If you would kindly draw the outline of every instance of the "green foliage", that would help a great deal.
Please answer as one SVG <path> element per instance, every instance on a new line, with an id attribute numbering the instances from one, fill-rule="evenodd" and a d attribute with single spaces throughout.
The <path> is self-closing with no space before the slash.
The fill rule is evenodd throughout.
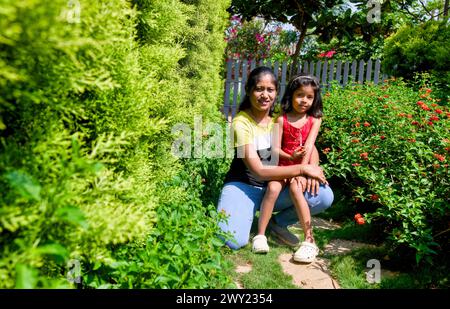
<path id="1" fill-rule="evenodd" d="M 425 88 L 418 93 L 408 88 L 402 81 L 385 84 L 383 87 L 357 85 L 343 89 L 337 89 L 325 95 L 325 116 L 320 141 L 326 161 L 325 168 L 329 176 L 339 177 L 345 188 L 358 205 L 357 212 L 366 213 L 366 220 L 382 226 L 394 245 L 399 247 L 406 246 L 414 250 L 418 261 L 425 259 L 430 262 L 435 254 L 443 254 L 447 248 L 446 235 L 450 203 L 448 157 L 450 146 L 448 135 L 450 113 L 446 107 L 438 105 L 436 100 L 432 97 L 433 89 Z"/>
<path id="2" fill-rule="evenodd" d="M 450 79 L 450 73 L 449 69 L 450 63 L 450 51 L 446 46 L 450 46 L 450 27 L 446 20 L 438 21 L 431 20 L 416 26 L 406 25 L 401 28 L 393 35 L 386 40 L 384 51 L 384 57 L 383 64 L 385 72 L 394 76 L 412 79 L 416 73 L 421 73 L 426 72 L 431 73 L 434 78 L 439 91 L 442 93 L 441 97 L 448 99 L 450 95 L 450 87 L 448 82 Z"/>
<path id="3" fill-rule="evenodd" d="M 217 228 L 211 206 L 203 205 L 198 198 L 192 199 L 173 180 L 182 172 L 184 164 L 171 154 L 172 137 L 170 128 L 181 122 L 191 123 L 193 114 L 202 112 L 205 119 L 221 119 L 217 107 L 222 97 L 221 90 L 220 70 L 227 1 L 101 1 L 95 2 L 57 0 L 49 3 L 41 1 L 1 2 L 0 7 L 0 161 L 0 225 L 0 287 L 34 288 L 69 287 L 67 261 L 76 259 L 81 265 L 81 286 L 98 287 L 189 287 L 212 286 L 212 274 L 224 282 L 218 250 Z M 130 263 L 130 256 L 152 251 L 156 246 L 157 255 L 136 260 L 141 263 L 137 268 Z M 188 257 L 177 266 L 169 266 L 175 257 L 181 259 L 180 255 Z M 177 220 L 188 215 L 195 219 L 195 225 Z M 188 235 L 173 226 L 180 223 L 191 231 Z M 202 186 L 197 182 L 192 191 L 198 196 Z M 159 281 L 158 277 L 182 278 L 174 281 Z M 167 249 L 183 244 L 182 248 L 170 253 Z M 199 266 L 189 271 L 188 264 L 194 262 Z M 205 219 L 205 206 L 211 215 Z M 205 224 L 198 223 L 203 217 Z"/>

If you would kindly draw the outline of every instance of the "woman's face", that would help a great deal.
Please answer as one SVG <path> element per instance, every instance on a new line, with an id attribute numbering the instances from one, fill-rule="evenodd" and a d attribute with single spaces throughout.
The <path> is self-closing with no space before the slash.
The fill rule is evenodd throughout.
<path id="1" fill-rule="evenodd" d="M 269 112 L 271 107 L 275 100 L 277 92 L 276 90 L 276 86 L 274 82 L 273 78 L 270 74 L 264 74 L 256 84 L 249 96 L 251 104 L 251 108 L 256 111 L 263 112 Z"/>

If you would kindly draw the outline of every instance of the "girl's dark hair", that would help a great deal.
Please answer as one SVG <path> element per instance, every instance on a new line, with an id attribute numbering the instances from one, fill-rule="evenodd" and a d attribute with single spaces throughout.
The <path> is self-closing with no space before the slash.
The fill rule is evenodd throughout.
<path id="1" fill-rule="evenodd" d="M 307 114 L 316 118 L 319 118 L 323 116 L 323 106 L 319 81 L 316 77 L 302 73 L 295 76 L 290 81 L 286 88 L 285 92 L 281 101 L 281 107 L 285 114 L 293 110 L 292 103 L 292 99 L 294 92 L 298 89 L 303 86 L 311 86 L 314 90 L 314 99 L 310 109 L 307 112 Z"/>
<path id="2" fill-rule="evenodd" d="M 246 93 L 237 111 L 242 111 L 250 108 L 251 104 L 249 95 L 255 88 L 257 83 L 261 80 L 262 76 L 267 75 L 271 75 L 277 92 L 278 94 L 278 81 L 271 68 L 263 66 L 261 66 L 252 70 L 247 79 L 245 86 L 245 91 Z M 269 111 L 269 115 L 272 116 L 274 109 L 275 101 L 271 107 Z"/>

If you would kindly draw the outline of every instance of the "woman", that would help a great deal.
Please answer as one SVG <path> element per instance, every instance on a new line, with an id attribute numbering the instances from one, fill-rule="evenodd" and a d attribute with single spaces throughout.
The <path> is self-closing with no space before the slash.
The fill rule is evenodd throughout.
<path id="1" fill-rule="evenodd" d="M 327 183 L 322 170 L 318 165 L 319 161 L 318 153 L 315 147 L 310 162 L 314 164 L 298 164 L 287 166 L 277 166 L 278 162 L 277 157 L 271 155 L 273 132 L 276 128 L 272 115 L 278 87 L 278 81 L 269 67 L 258 67 L 250 73 L 245 88 L 246 94 L 239 108 L 239 112 L 233 120 L 232 127 L 234 134 L 234 157 L 225 179 L 225 184 L 219 199 L 218 211 L 226 213 L 227 220 L 218 224 L 224 232 L 229 232 L 235 237 L 225 243 L 232 249 L 238 249 L 248 244 L 253 219 L 264 197 L 267 180 L 280 180 L 302 176 L 308 178 L 305 196 L 312 215 L 319 213 L 331 206 L 333 199 L 333 193 Z M 277 214 L 272 217 L 268 227 L 280 240 L 291 246 L 295 246 L 299 243 L 299 239 L 287 230 L 287 226 L 297 222 L 297 216 L 287 189 L 283 189 L 273 209 Z"/>

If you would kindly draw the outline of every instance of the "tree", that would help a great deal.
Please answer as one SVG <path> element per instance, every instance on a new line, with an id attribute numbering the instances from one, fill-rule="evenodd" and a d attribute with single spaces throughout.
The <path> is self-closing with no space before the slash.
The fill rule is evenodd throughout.
<path id="1" fill-rule="evenodd" d="M 343 11 L 351 11 L 351 8 L 345 0 L 306 0 L 302 1 L 298 0 L 258 0 L 254 1 L 238 0 L 233 0 L 231 5 L 228 11 L 233 14 L 241 15 L 244 19 L 249 20 L 253 17 L 259 16 L 270 21 L 277 21 L 293 25 L 300 33 L 293 59 L 295 62 L 298 57 L 301 48 L 307 33 L 308 29 L 318 29 L 319 23 L 323 23 Z"/>

